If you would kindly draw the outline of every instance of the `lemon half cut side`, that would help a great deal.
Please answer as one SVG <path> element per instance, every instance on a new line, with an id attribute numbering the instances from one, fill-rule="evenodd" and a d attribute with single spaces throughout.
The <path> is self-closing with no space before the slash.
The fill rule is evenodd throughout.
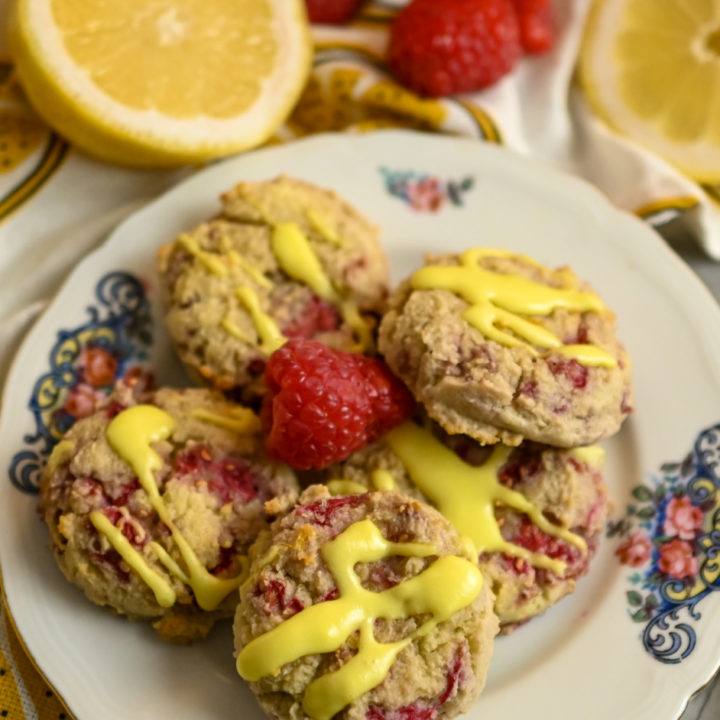
<path id="1" fill-rule="evenodd" d="M 304 87 L 312 59 L 312 48 L 303 0 L 26 0 L 15 0 L 11 17 L 10 46 L 16 70 L 29 99 L 46 122 L 81 148 L 106 160 L 133 165 L 175 165 L 222 156 L 256 146 L 269 137 L 288 115 Z"/>
<path id="2" fill-rule="evenodd" d="M 700 182 L 720 182 L 720 0 L 595 0 L 591 8 L 584 36 L 580 61 L 580 79 L 594 110 L 615 130 L 628 136 Z"/>

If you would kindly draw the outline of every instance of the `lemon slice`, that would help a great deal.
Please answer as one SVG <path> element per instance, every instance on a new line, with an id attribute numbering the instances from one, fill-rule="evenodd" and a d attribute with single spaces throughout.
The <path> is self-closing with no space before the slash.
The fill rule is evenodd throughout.
<path id="1" fill-rule="evenodd" d="M 198 161 L 243 150 L 263 142 L 282 123 L 299 96 L 309 72 L 312 50 L 303 0 L 46 0 L 16 0 L 10 34 L 11 50 L 18 75 L 32 104 L 47 122 L 80 147 L 109 161 L 139 165 L 170 165 Z"/>
<path id="2" fill-rule="evenodd" d="M 589 16 L 581 52 L 580 77 L 592 105 L 611 127 L 637 141 L 700 182 L 720 182 L 720 2 L 716 0 L 595 0 Z"/>

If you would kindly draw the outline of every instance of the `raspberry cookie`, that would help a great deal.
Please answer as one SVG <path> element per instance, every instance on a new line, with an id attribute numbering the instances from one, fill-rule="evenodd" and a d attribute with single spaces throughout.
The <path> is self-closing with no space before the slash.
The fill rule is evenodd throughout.
<path id="1" fill-rule="evenodd" d="M 479 564 L 495 595 L 495 609 L 504 633 L 543 611 L 574 590 L 578 578 L 586 574 L 603 530 L 607 509 L 607 498 L 602 476 L 604 453 L 598 446 L 563 450 L 527 442 L 516 448 L 503 446 L 483 447 L 465 436 L 449 436 L 437 430 L 437 436 L 411 422 L 391 431 L 382 441 L 354 454 L 346 461 L 326 469 L 323 476 L 334 494 L 355 493 L 369 489 L 392 488 L 436 506 L 479 550 Z"/>
<path id="2" fill-rule="evenodd" d="M 231 390 L 247 401 L 263 393 L 261 376 L 268 356 L 289 338 L 312 338 L 341 349 L 367 350 L 372 347 L 372 329 L 388 293 L 387 259 L 379 245 L 377 228 L 334 193 L 285 176 L 268 182 L 242 183 L 222 196 L 223 206 L 219 216 L 182 235 L 159 251 L 158 268 L 167 299 L 166 323 L 178 353 L 194 377 L 223 391 Z"/>
<path id="3" fill-rule="evenodd" d="M 247 679 L 269 717 L 327 720 L 334 718 L 385 720 L 405 718 L 452 718 L 468 709 L 483 687 L 497 629 L 490 590 L 474 563 L 462 557 L 462 543 L 451 525 L 431 507 L 398 493 L 377 493 L 331 498 L 324 487 L 312 486 L 300 497 L 300 504 L 257 541 L 248 580 L 243 586 L 234 624 L 239 674 Z"/>
<path id="4" fill-rule="evenodd" d="M 483 443 L 519 444 L 523 438 L 563 448 L 591 444 L 616 432 L 632 407 L 630 359 L 615 335 L 615 318 L 596 295 L 567 268 L 552 271 L 523 256 L 499 250 L 473 249 L 461 254 L 429 257 L 427 266 L 414 274 L 393 293 L 380 328 L 379 347 L 389 366 L 408 386 L 430 416 L 450 433 L 467 435 Z"/>
<path id="5" fill-rule="evenodd" d="M 232 615 L 238 586 L 247 568 L 247 549 L 267 523 L 263 502 L 279 510 L 295 502 L 297 485 L 291 469 L 265 459 L 258 436 L 259 421 L 251 411 L 225 401 L 219 394 L 203 389 L 135 391 L 121 384 L 105 407 L 76 423 L 54 450 L 41 480 L 40 511 L 50 530 L 52 548 L 62 572 L 94 602 L 135 619 L 149 619 L 164 639 L 186 642 L 204 636 L 218 618 Z"/>

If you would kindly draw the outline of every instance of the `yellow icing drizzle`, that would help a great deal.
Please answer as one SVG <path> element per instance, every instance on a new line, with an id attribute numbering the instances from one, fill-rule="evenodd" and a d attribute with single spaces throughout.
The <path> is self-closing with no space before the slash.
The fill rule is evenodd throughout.
<path id="1" fill-rule="evenodd" d="M 311 208 L 306 211 L 306 216 L 314 230 L 326 241 L 341 248 L 343 243 L 333 227 L 329 223 L 325 217 L 314 208 Z"/>
<path id="2" fill-rule="evenodd" d="M 54 475 L 60 465 L 62 465 L 70 460 L 74 454 L 75 444 L 73 441 L 64 439 L 57 443 L 53 449 L 47 462 L 46 467 L 44 472 L 49 476 Z"/>
<path id="3" fill-rule="evenodd" d="M 489 459 L 482 466 L 472 466 L 464 462 L 430 433 L 411 422 L 407 422 L 389 432 L 384 438 L 406 467 L 413 481 L 446 518 L 451 521 L 459 533 L 473 542 L 479 552 L 503 552 L 522 559 L 537 567 L 548 569 L 557 574 L 562 574 L 566 568 L 566 563 L 526 549 L 503 539 L 494 512 L 496 501 L 527 515 L 538 528 L 548 534 L 560 538 L 586 552 L 587 546 L 583 538 L 547 520 L 543 514 L 520 493 L 500 484 L 497 473 L 509 456 L 512 449 L 501 445 L 495 446 Z"/>
<path id="4" fill-rule="evenodd" d="M 334 304 L 339 308 L 344 320 L 355 332 L 363 348 L 369 349 L 373 346 L 370 329 L 362 318 L 355 304 L 351 300 L 342 298 L 336 291 L 321 265 L 307 238 L 296 223 L 289 222 L 277 224 L 273 230 L 271 243 L 273 251 L 280 266 L 287 275 L 307 285 L 320 297 Z"/>
<path id="5" fill-rule="evenodd" d="M 371 520 L 363 520 L 352 525 L 320 550 L 336 583 L 339 595 L 337 599 L 310 606 L 269 631 L 255 638 L 242 649 L 237 658 L 237 670 L 245 680 L 256 681 L 265 676 L 277 674 L 284 665 L 306 655 L 335 652 L 356 631 L 360 632 L 359 651 L 339 669 L 315 680 L 308 685 L 303 700 L 303 711 L 316 720 L 328 720 L 350 703 L 382 682 L 399 652 L 413 640 L 429 633 L 437 625 L 471 603 L 481 590 L 483 581 L 480 571 L 473 563 L 456 556 L 441 556 L 421 573 L 383 592 L 372 592 L 363 587 L 354 569 L 357 563 L 373 562 L 395 555 L 427 557 L 438 552 L 433 546 L 417 543 L 393 543 L 386 540 Z M 392 643 L 379 643 L 374 636 L 373 626 L 376 618 L 403 618 L 430 613 L 431 617 L 405 639 Z"/>
<path id="6" fill-rule="evenodd" d="M 165 549 L 162 545 L 152 540 L 149 545 L 163 565 L 182 582 L 189 585 L 190 583 L 190 578 Z"/>
<path id="7" fill-rule="evenodd" d="M 241 303 L 249 313 L 254 324 L 259 337 L 261 341 L 260 349 L 264 354 L 269 355 L 282 346 L 287 340 L 271 317 L 262 311 L 257 294 L 251 289 L 247 287 L 240 287 L 235 290 L 236 296 Z"/>
<path id="8" fill-rule="evenodd" d="M 327 482 L 326 485 L 331 495 L 336 496 L 360 494 L 366 493 L 368 489 L 366 486 L 360 483 L 348 480 L 340 479 L 332 479 Z"/>
<path id="9" fill-rule="evenodd" d="M 160 519 L 169 529 L 187 569 L 178 579 L 190 585 L 199 606 L 205 610 L 214 610 L 228 594 L 237 588 L 242 583 L 242 575 L 232 579 L 219 579 L 209 573 L 199 560 L 191 547 L 172 520 L 159 492 L 153 473 L 162 468 L 162 460 L 150 445 L 169 439 L 175 427 L 175 422 L 171 415 L 159 408 L 149 405 L 138 405 L 121 412 L 111 421 L 106 431 L 108 443 L 121 459 L 130 465 L 147 495 L 150 504 Z M 174 568 L 167 567 L 172 573 Z M 163 555 L 158 557 L 163 562 Z"/>
<path id="10" fill-rule="evenodd" d="M 176 594 L 170 584 L 150 567 L 142 556 L 131 544 L 119 528 L 115 527 L 102 512 L 96 510 L 91 512 L 89 518 L 94 527 L 106 537 L 110 543 L 131 569 L 133 569 L 150 588 L 153 592 L 158 603 L 162 607 L 170 607 L 176 602 Z"/>
<path id="11" fill-rule="evenodd" d="M 227 415 L 215 413 L 202 408 L 196 408 L 191 413 L 191 417 L 243 435 L 248 435 L 260 433 L 261 428 L 261 423 L 259 418 L 253 411 L 248 408 L 238 406 L 231 409 Z"/>
<path id="12" fill-rule="evenodd" d="M 534 345 L 570 357 L 587 366 L 616 367 L 618 362 L 612 355 L 596 346 L 587 344 L 565 345 L 550 331 L 523 316 L 547 316 L 557 309 L 576 311 L 601 311 L 605 306 L 596 294 L 565 288 L 551 288 L 518 275 L 497 273 L 479 266 L 481 258 L 490 256 L 507 257 L 512 255 L 505 251 L 475 248 L 461 254 L 460 266 L 428 266 L 414 273 L 410 282 L 414 289 L 445 289 L 457 294 L 471 305 L 463 313 L 464 319 L 488 338 L 508 347 L 524 345 L 537 355 Z M 511 330 L 513 335 L 500 328 Z"/>
<path id="13" fill-rule="evenodd" d="M 599 469 L 603 467 L 605 456 L 605 451 L 602 447 L 595 445 L 578 447 L 570 450 L 570 454 L 576 457 L 581 462 L 591 468 L 595 468 Z"/>
<path id="14" fill-rule="evenodd" d="M 256 338 L 251 336 L 246 333 L 234 322 L 230 316 L 230 313 L 227 313 L 220 323 L 220 326 L 230 335 L 250 345 L 255 345 Z"/>
<path id="15" fill-rule="evenodd" d="M 222 277 L 226 275 L 227 269 L 219 257 L 202 249 L 195 238 L 186 234 L 182 234 L 177 239 L 176 243 L 195 257 L 208 271 L 217 276 Z"/>
<path id="16" fill-rule="evenodd" d="M 371 475 L 371 479 L 374 486 L 377 490 L 382 490 L 391 491 L 396 489 L 396 483 L 391 473 L 383 469 L 375 469 Z"/>
<path id="17" fill-rule="evenodd" d="M 256 284 L 265 289 L 270 290 L 274 286 L 271 280 L 264 275 L 261 271 L 246 260 L 235 250 L 230 250 L 228 253 L 228 260 L 242 269 Z"/>

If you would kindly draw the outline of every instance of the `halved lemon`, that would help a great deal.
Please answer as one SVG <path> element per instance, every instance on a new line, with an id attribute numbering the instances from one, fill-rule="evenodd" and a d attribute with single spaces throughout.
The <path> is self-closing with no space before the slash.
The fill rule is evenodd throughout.
<path id="1" fill-rule="evenodd" d="M 312 49 L 303 0 L 15 0 L 11 26 L 11 49 L 17 73 L 32 104 L 50 125 L 83 149 L 106 160 L 133 165 L 174 165 L 227 155 L 262 143 L 282 123 L 301 93 L 311 65 Z"/>
<path id="2" fill-rule="evenodd" d="M 720 0 L 595 0 L 590 12 L 581 51 L 580 77 L 592 105 L 596 111 L 610 126 L 648 148 L 696 180 L 703 182 L 720 182 Z"/>

